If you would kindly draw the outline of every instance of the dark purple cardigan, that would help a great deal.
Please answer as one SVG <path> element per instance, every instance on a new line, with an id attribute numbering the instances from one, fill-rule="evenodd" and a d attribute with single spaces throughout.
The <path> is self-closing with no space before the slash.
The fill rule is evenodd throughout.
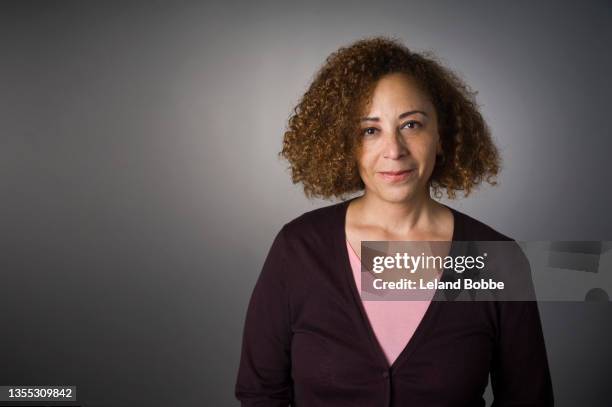
<path id="1" fill-rule="evenodd" d="M 490 373 L 495 406 L 553 406 L 552 387 L 537 302 L 432 302 L 409 342 L 393 364 L 389 365 L 369 323 L 353 277 L 345 242 L 345 215 L 350 200 L 308 212 L 284 225 L 274 240 L 254 289 L 247 311 L 235 394 L 244 406 L 292 406 L 305 407 L 344 406 L 371 407 L 485 406 L 483 395 Z M 480 222 L 451 208 L 454 216 L 453 241 L 484 240 L 512 240 Z"/>

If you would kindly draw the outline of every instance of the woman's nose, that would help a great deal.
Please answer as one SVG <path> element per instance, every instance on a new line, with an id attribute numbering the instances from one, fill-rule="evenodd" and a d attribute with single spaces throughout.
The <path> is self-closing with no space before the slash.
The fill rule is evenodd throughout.
<path id="1" fill-rule="evenodd" d="M 402 157 L 408 153 L 408 149 L 404 139 L 401 134 L 400 130 L 397 130 L 387 135 L 385 139 L 384 154 L 385 158 L 393 159 L 397 159 Z"/>

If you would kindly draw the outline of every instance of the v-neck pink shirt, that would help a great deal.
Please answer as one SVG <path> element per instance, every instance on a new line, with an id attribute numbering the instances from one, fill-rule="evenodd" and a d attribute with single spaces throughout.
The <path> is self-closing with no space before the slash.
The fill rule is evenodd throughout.
<path id="1" fill-rule="evenodd" d="M 363 305 L 368 317 L 370 324 L 383 351 L 390 366 L 394 362 L 408 343 L 416 330 L 431 302 L 430 300 L 414 301 L 362 301 Z M 346 242 L 347 248 L 354 278 L 359 292 L 361 292 L 361 263 L 359 258 L 347 240 Z"/>

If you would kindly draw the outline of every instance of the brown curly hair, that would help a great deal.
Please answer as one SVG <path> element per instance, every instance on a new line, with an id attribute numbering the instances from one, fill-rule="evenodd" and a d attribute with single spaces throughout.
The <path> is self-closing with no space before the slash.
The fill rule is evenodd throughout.
<path id="1" fill-rule="evenodd" d="M 453 72 L 441 65 L 431 53 L 419 53 L 411 51 L 396 39 L 385 37 L 374 37 L 360 40 L 331 54 L 316 74 L 310 86 L 294 109 L 285 132 L 282 151 L 277 154 L 289 161 L 293 183 L 302 182 L 306 197 L 339 198 L 365 188 L 358 171 L 357 156 L 361 143 L 359 132 L 359 117 L 370 100 L 377 81 L 388 73 L 408 73 L 431 99 L 438 117 L 438 126 L 443 153 L 436 160 L 436 165 L 429 181 L 436 197 L 442 197 L 441 189 L 445 189 L 450 199 L 455 199 L 457 190 L 462 190 L 466 196 L 484 180 L 493 185 L 500 168 L 500 156 L 491 138 L 489 129 L 478 109 L 474 92 Z"/>

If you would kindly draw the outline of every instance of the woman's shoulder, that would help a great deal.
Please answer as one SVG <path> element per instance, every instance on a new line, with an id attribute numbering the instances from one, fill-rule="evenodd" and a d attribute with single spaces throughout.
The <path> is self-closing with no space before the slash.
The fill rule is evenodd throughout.
<path id="1" fill-rule="evenodd" d="M 305 212 L 286 223 L 282 228 L 283 232 L 287 238 L 305 240 L 329 241 L 329 239 L 337 234 L 342 232 L 342 228 L 344 219 L 346 206 L 349 201 L 345 201 L 318 208 Z"/>
<path id="2" fill-rule="evenodd" d="M 455 228 L 458 230 L 455 236 L 455 240 L 487 241 L 513 241 L 514 239 L 502 233 L 485 223 L 465 213 L 450 207 L 447 207 L 453 212 L 455 221 Z"/>

